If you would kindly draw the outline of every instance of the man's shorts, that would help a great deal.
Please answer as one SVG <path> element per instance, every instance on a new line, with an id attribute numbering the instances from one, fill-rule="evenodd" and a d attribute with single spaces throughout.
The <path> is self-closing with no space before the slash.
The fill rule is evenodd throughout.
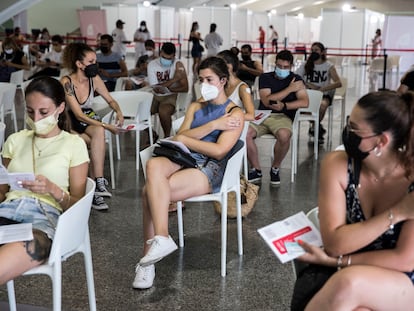
<path id="1" fill-rule="evenodd" d="M 177 94 L 170 94 L 172 95 L 162 96 L 156 96 L 154 95 L 152 104 L 151 109 L 151 114 L 153 114 L 158 113 L 162 106 L 165 105 L 171 105 L 175 107 L 176 105 L 177 98 Z"/>
<path id="2" fill-rule="evenodd" d="M 263 136 L 265 134 L 271 134 L 275 136 L 278 130 L 283 128 L 288 129 L 292 132 L 292 121 L 289 117 L 282 113 L 272 113 L 269 117 L 265 119 L 262 123 L 258 125 L 251 122 L 250 125 L 253 129 L 254 128 L 257 134 L 257 137 Z"/>

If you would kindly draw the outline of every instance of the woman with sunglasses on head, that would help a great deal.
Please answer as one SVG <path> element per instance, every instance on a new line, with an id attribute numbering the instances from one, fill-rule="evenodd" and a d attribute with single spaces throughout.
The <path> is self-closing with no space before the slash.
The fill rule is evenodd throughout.
<path id="1" fill-rule="evenodd" d="M 67 102 L 72 123 L 72 130 L 80 135 L 89 146 L 91 158 L 90 176 L 96 180 L 96 188 L 92 206 L 95 210 L 107 210 L 108 206 L 102 197 L 111 197 L 111 193 L 106 188 L 108 183 L 103 175 L 105 155 L 105 130 L 108 130 L 115 134 L 119 133 L 119 126 L 122 126 L 124 121 L 121 109 L 118 104 L 109 93 L 103 81 L 98 74 L 98 68 L 95 51 L 87 45 L 82 43 L 71 43 L 64 49 L 63 60 L 64 67 L 68 69 L 70 74 L 61 78 L 61 82 L 65 89 Z M 116 125 L 101 122 L 99 117 L 93 110 L 93 101 L 95 93 L 102 96 L 108 104 L 116 113 Z"/>
<path id="2" fill-rule="evenodd" d="M 201 62 L 198 74 L 201 84 L 201 92 L 205 102 L 193 102 L 188 108 L 182 125 L 173 139 L 182 143 L 190 149 L 192 158 L 196 160 L 199 167 L 186 169 L 165 157 L 154 157 L 148 160 L 146 167 L 146 183 L 143 190 L 142 205 L 143 211 L 144 255 L 136 266 L 136 274 L 133 284 L 133 288 L 144 289 L 152 287 L 155 276 L 155 268 L 154 264 L 177 249 L 177 245 L 168 233 L 168 211 L 170 202 L 181 201 L 191 197 L 219 191 L 227 162 L 235 147 L 241 147 L 238 142 L 244 123 L 244 112 L 225 95 L 225 88 L 229 78 L 229 74 L 227 66 L 223 59 L 216 57 L 210 57 Z"/>
<path id="3" fill-rule="evenodd" d="M 414 194 L 413 190 L 414 172 L 414 94 L 410 92 L 400 96 L 393 92 L 374 92 L 363 96 L 353 108 L 342 136 L 345 150 L 330 153 L 324 159 L 321 168 L 318 204 L 320 227 L 323 243 L 323 249 L 298 241 L 307 253 L 298 259 L 312 264 L 299 274 L 295 287 L 291 310 L 411 310 L 414 300 Z M 312 290 L 308 291 L 315 279 L 317 275 L 321 276 L 321 283 Z"/>
<path id="4" fill-rule="evenodd" d="M 3 146 L 2 154 L 3 164 L 10 173 L 33 173 L 36 180 L 28 180 L 23 177 L 11 186 L 4 184 L 0 185 L 0 225 L 4 225 L 20 223 L 32 223 L 33 240 L 7 243 L 0 246 L 0 284 L 3 284 L 28 270 L 45 262 L 49 255 L 59 215 L 68 209 L 85 194 L 89 158 L 85 142 L 77 136 L 69 133 L 68 129 L 64 90 L 59 81 L 53 78 L 44 76 L 35 79 L 30 82 L 25 91 L 26 107 L 26 121 L 30 129 L 26 129 L 10 135 Z"/>

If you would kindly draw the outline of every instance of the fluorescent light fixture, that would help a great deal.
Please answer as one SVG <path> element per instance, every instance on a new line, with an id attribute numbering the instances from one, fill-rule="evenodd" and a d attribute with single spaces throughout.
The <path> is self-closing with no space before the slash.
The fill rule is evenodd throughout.
<path id="1" fill-rule="evenodd" d="M 348 12 L 352 9 L 351 8 L 350 4 L 347 3 L 342 6 L 342 10 Z"/>
<path id="2" fill-rule="evenodd" d="M 237 8 L 237 4 L 235 3 L 231 3 L 230 6 L 231 9 L 236 9 Z"/>
<path id="3" fill-rule="evenodd" d="M 144 1 L 143 4 L 144 7 L 149 7 L 151 4 L 151 2 L 149 1 Z"/>
<path id="4" fill-rule="evenodd" d="M 303 8 L 301 7 L 303 6 L 299 6 L 297 7 L 296 7 L 292 9 L 291 8 L 291 12 L 297 11 Z"/>
<path id="5" fill-rule="evenodd" d="M 277 13 L 277 10 L 275 9 L 273 9 L 269 12 L 274 15 Z"/>
<path id="6" fill-rule="evenodd" d="M 323 4 L 325 1 L 317 1 L 312 4 L 312 5 L 316 6 L 317 5 Z"/>

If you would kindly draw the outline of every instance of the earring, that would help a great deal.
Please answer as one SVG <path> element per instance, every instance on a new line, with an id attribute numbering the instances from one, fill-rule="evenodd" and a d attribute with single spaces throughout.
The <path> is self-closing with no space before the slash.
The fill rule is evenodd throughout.
<path id="1" fill-rule="evenodd" d="M 382 155 L 382 151 L 377 147 L 376 148 L 375 146 L 374 151 L 375 156 L 380 157 Z"/>

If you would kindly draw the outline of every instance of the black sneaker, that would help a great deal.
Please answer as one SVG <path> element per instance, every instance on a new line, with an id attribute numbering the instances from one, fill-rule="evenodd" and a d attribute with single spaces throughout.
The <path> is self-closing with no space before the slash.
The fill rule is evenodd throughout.
<path id="1" fill-rule="evenodd" d="M 96 195 L 104 197 L 112 197 L 112 194 L 107 190 L 106 186 L 108 186 L 108 181 L 103 177 L 99 177 L 94 181 L 96 181 L 96 185 L 95 194 Z"/>
<path id="2" fill-rule="evenodd" d="M 253 183 L 260 183 L 262 178 L 262 174 L 261 170 L 258 170 L 254 168 L 253 169 L 249 171 L 248 176 L 248 181 L 252 182 Z"/>
<path id="3" fill-rule="evenodd" d="M 94 195 L 92 203 L 92 208 L 94 208 L 96 210 L 101 210 L 99 211 L 108 210 L 109 208 L 106 202 L 105 202 L 103 197 L 98 195 Z"/>
<path id="4" fill-rule="evenodd" d="M 280 183 L 279 168 L 271 168 L 270 173 L 270 183 L 273 185 L 279 185 Z"/>
<path id="5" fill-rule="evenodd" d="M 320 125 L 319 128 L 318 139 L 318 143 L 321 144 L 319 145 L 324 144 L 324 136 L 326 132 L 326 131 L 322 125 Z"/>

